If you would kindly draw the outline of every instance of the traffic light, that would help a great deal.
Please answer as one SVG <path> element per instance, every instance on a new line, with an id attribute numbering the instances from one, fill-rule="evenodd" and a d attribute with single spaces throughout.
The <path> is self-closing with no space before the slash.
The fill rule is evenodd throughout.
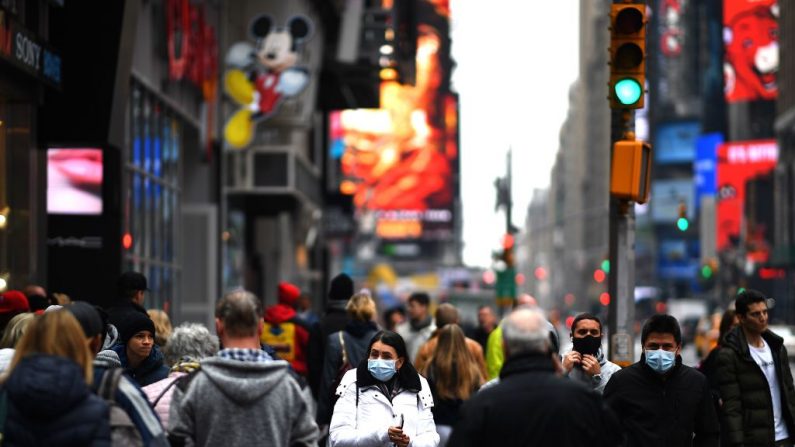
<path id="1" fill-rule="evenodd" d="M 689 221 L 687 217 L 687 207 L 684 202 L 680 202 L 678 209 L 678 214 L 679 216 L 676 222 L 676 226 L 680 231 L 685 232 L 689 227 Z"/>
<path id="2" fill-rule="evenodd" d="M 707 291 L 712 289 L 716 283 L 716 276 L 718 272 L 718 260 L 715 258 L 709 258 L 701 264 L 698 277 L 702 289 Z"/>
<path id="3" fill-rule="evenodd" d="M 610 51 L 610 108 L 615 109 L 636 109 L 644 107 L 645 66 L 646 3 L 612 4 L 610 17 L 611 21 L 610 32 L 611 36 Z"/>
<path id="4" fill-rule="evenodd" d="M 620 199 L 630 200 L 641 204 L 646 202 L 649 196 L 652 158 L 651 147 L 648 143 L 634 139 L 634 134 L 628 133 L 629 138 L 620 140 L 614 143 L 613 150 L 610 187 L 611 195 Z"/>

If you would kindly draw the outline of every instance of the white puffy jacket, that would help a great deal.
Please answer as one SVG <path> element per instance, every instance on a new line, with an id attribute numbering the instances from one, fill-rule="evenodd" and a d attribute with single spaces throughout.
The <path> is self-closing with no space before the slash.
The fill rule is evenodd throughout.
<path id="1" fill-rule="evenodd" d="M 336 392 L 338 399 L 335 405 L 330 425 L 330 446 L 335 447 L 389 447 L 393 445 L 388 436 L 388 427 L 396 425 L 401 413 L 404 417 L 403 432 L 410 437 L 410 447 L 437 447 L 439 440 L 432 415 L 433 399 L 428 383 L 424 377 L 418 375 L 421 387 L 419 392 L 404 389 L 397 394 L 391 402 L 376 385 L 358 386 L 358 406 L 357 404 L 357 369 L 351 369 L 344 375 Z"/>

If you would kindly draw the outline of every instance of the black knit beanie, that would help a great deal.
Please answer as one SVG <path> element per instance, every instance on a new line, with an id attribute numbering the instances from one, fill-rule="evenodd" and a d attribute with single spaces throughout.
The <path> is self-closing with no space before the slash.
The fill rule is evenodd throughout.
<path id="1" fill-rule="evenodd" d="M 156 333 L 154 323 L 149 317 L 149 316 L 141 312 L 131 312 L 126 315 L 124 320 L 116 325 L 119 332 L 121 342 L 125 344 L 136 334 L 141 331 L 150 331 L 154 337 Z"/>
<path id="2" fill-rule="evenodd" d="M 353 295 L 354 291 L 354 287 L 352 279 L 347 274 L 341 273 L 332 279 L 328 295 L 330 300 L 349 300 Z"/>

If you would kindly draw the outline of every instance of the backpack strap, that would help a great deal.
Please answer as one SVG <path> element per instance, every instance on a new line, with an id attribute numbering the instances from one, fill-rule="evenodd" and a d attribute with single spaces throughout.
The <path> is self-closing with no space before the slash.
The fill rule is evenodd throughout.
<path id="1" fill-rule="evenodd" d="M 339 331 L 338 334 L 339 339 L 341 347 L 342 355 L 342 365 L 344 365 L 348 363 L 348 358 L 345 345 L 343 331 Z"/>
<path id="2" fill-rule="evenodd" d="M 97 393 L 103 399 L 110 402 L 115 402 L 115 396 L 121 376 L 125 371 L 121 368 L 111 368 L 106 371 L 103 376 Z"/>
<path id="3" fill-rule="evenodd" d="M 181 377 L 178 377 L 171 381 L 161 392 L 150 404 L 150 408 L 155 408 L 157 404 L 162 398 L 177 382 Z"/>

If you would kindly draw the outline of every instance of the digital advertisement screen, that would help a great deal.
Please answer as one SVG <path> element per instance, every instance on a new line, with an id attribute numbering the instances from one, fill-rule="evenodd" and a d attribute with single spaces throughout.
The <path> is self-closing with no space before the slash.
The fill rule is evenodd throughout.
<path id="1" fill-rule="evenodd" d="M 103 176 L 103 152 L 101 148 L 49 148 L 47 152 L 47 211 L 51 214 L 102 215 L 103 210 L 102 192 Z"/>
<path id="2" fill-rule="evenodd" d="M 692 179 L 673 179 L 669 180 L 654 180 L 651 184 L 651 196 L 650 200 L 651 212 L 651 218 L 654 223 L 667 224 L 674 226 L 676 221 L 679 217 L 680 203 L 685 205 L 688 219 L 692 220 L 695 216 L 694 199 L 694 189 Z"/>
<path id="3" fill-rule="evenodd" d="M 679 122 L 659 125 L 656 133 L 654 149 L 655 157 L 657 162 L 662 163 L 690 162 L 694 160 L 696 151 L 696 143 L 697 139 L 700 134 L 700 124 L 697 122 Z"/>
<path id="4" fill-rule="evenodd" d="M 455 181 L 458 159 L 458 97 L 445 89 L 449 75 L 449 51 L 445 33 L 428 23 L 421 23 L 418 28 L 416 60 L 416 81 L 414 85 L 404 85 L 394 81 L 383 81 L 380 88 L 380 109 L 350 109 L 331 113 L 329 120 L 330 157 L 338 161 L 339 192 L 351 196 L 361 225 L 374 226 L 374 232 L 380 239 L 448 239 L 452 236 Z M 442 13 L 440 19 L 447 20 Z"/>
<path id="5" fill-rule="evenodd" d="M 778 158 L 778 148 L 776 140 L 761 140 L 757 141 L 735 142 L 719 145 L 717 163 L 717 244 L 718 250 L 723 250 L 733 245 L 733 241 L 739 241 L 744 215 L 747 182 L 755 178 L 769 174 L 775 168 Z"/>
<path id="6" fill-rule="evenodd" d="M 779 47 L 778 42 L 779 30 L 778 21 L 779 9 L 777 0 L 725 0 L 723 4 L 724 12 L 724 38 L 725 52 L 724 75 L 724 89 L 727 102 L 741 102 L 757 100 L 775 100 L 778 94 L 777 75 L 779 64 Z"/>

